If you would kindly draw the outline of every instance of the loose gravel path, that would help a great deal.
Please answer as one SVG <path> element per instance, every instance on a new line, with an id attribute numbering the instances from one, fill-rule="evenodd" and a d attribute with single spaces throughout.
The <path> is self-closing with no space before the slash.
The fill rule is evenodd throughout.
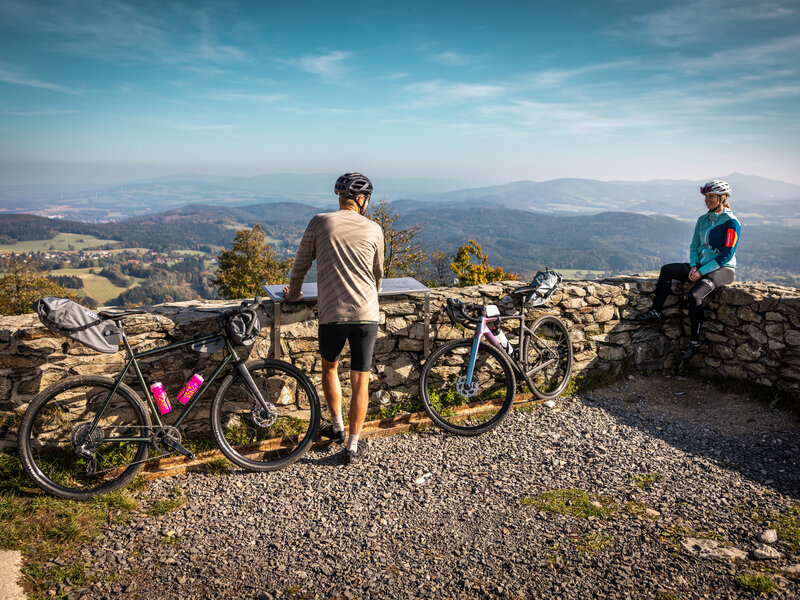
<path id="1" fill-rule="evenodd" d="M 800 550 L 781 540 L 766 545 L 776 558 L 757 560 L 753 552 L 769 553 L 757 538 L 768 526 L 766 516 L 787 512 L 800 501 L 800 429 L 796 417 L 737 396 L 718 393 L 701 381 L 668 376 L 638 377 L 615 386 L 557 401 L 555 407 L 512 413 L 495 432 L 470 439 L 447 435 L 435 429 L 371 440 L 365 463 L 343 467 L 338 446 L 309 454 L 302 462 L 274 474 L 233 471 L 226 475 L 194 473 L 157 481 L 137 495 L 141 508 L 127 523 L 112 525 L 83 553 L 95 581 L 88 589 L 72 592 L 69 598 L 240 598 L 244 599 L 357 598 L 660 598 L 756 598 L 756 594 L 741 587 L 735 579 L 743 573 L 768 573 L 777 586 L 771 598 L 800 598 Z M 542 493 L 568 489 L 582 490 L 608 514 L 587 519 L 543 510 L 532 500 Z M 154 501 L 176 494 L 179 489 L 185 504 L 159 518 L 145 514 Z"/>

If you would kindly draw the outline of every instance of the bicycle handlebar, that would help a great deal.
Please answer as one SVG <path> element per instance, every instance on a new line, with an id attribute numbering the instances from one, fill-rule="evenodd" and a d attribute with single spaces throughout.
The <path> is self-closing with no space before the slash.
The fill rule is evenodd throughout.
<path id="1" fill-rule="evenodd" d="M 467 303 L 455 298 L 448 298 L 447 301 L 446 311 L 448 315 L 453 322 L 461 324 L 467 327 L 466 322 L 468 321 L 476 324 L 480 322 L 480 317 L 474 317 L 468 314 L 480 310 L 482 314 L 485 309 L 485 305 L 471 303 Z"/>

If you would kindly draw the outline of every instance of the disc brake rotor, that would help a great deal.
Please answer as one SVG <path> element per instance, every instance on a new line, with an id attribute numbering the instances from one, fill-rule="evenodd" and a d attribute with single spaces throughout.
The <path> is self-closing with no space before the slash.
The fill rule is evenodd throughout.
<path id="1" fill-rule="evenodd" d="M 259 403 L 255 403 L 251 412 L 251 417 L 253 421 L 258 427 L 265 428 L 270 426 L 275 423 L 278 417 L 278 412 L 272 404 L 268 403 L 268 408 L 266 411 Z"/>
<path id="2" fill-rule="evenodd" d="M 461 376 L 463 377 L 459 377 L 456 383 L 456 387 L 459 394 L 467 398 L 475 396 L 478 392 L 478 385 L 477 381 L 473 381 L 471 384 L 467 385 L 466 382 L 466 376 Z"/>

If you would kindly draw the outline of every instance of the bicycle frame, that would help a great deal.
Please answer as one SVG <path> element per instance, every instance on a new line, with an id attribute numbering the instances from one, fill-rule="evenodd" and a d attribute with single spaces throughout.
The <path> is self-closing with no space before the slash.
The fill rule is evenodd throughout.
<path id="1" fill-rule="evenodd" d="M 220 327 L 217 332 L 170 344 L 135 354 L 131 347 L 120 321 L 115 321 L 122 331 L 122 337 L 129 359 L 121 373 L 115 378 L 115 383 L 93 421 L 91 426 L 92 430 L 97 427 L 100 420 L 128 371 L 133 366 L 139 382 L 143 388 L 148 406 L 157 423 L 155 427 L 160 428 L 164 427 L 160 414 L 155 405 L 154 400 L 137 361 L 142 358 L 163 353 L 200 342 L 207 341 L 222 336 L 225 340 L 227 353 L 210 377 L 203 384 L 184 408 L 180 416 L 172 426 L 178 429 L 227 365 L 233 361 L 240 373 L 244 371 L 242 377 L 247 387 L 261 405 L 266 409 L 267 404 L 260 391 L 253 381 L 226 333 L 224 327 Z M 151 442 L 151 436 L 143 437 L 123 437 L 103 438 L 102 442 L 113 441 L 138 442 Z"/>
<path id="2" fill-rule="evenodd" d="M 553 363 L 554 359 L 549 360 L 528 371 L 527 357 L 522 357 L 521 349 L 523 337 L 526 331 L 529 335 L 529 339 L 536 340 L 536 337 L 532 335 L 532 331 L 525 324 L 524 306 L 519 315 L 509 315 L 488 317 L 482 314 L 475 330 L 465 385 L 471 385 L 479 346 L 481 340 L 485 335 L 493 345 L 506 357 L 513 369 L 527 378 Z M 520 360 L 515 360 L 498 341 L 488 324 L 494 322 L 500 322 L 517 318 L 520 322 L 519 332 Z"/>

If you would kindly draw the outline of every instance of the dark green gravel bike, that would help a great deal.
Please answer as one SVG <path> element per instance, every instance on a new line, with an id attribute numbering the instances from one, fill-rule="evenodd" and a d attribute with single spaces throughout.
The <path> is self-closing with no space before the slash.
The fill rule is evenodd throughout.
<path id="1" fill-rule="evenodd" d="M 316 436 L 320 418 L 319 398 L 313 384 L 306 375 L 289 363 L 271 359 L 246 362 L 237 355 L 235 344 L 252 340 L 252 329 L 261 300 L 257 298 L 238 307 L 226 309 L 200 309 L 216 313 L 217 331 L 135 354 L 122 327 L 124 317 L 145 312 L 141 310 L 103 311 L 97 317 L 112 320 L 119 329 L 128 359 L 121 373 L 115 378 L 100 376 L 78 376 L 65 379 L 40 392 L 29 406 L 20 425 L 18 441 L 19 456 L 26 472 L 39 487 L 61 498 L 83 500 L 121 488 L 134 477 L 144 462 L 156 456 L 178 453 L 191 459 L 196 456 L 182 444 L 181 425 L 230 363 L 234 366 L 220 384 L 211 406 L 210 417 L 214 440 L 226 457 L 241 468 L 254 471 L 272 471 L 294 463 L 306 453 Z M 187 346 L 197 351 L 223 352 L 221 361 L 187 404 L 174 404 L 176 420 L 168 425 L 159 413 L 137 360 Z M 122 380 L 132 366 L 145 400 Z M 247 332 L 232 326 L 232 322 L 245 313 L 249 315 Z"/>

